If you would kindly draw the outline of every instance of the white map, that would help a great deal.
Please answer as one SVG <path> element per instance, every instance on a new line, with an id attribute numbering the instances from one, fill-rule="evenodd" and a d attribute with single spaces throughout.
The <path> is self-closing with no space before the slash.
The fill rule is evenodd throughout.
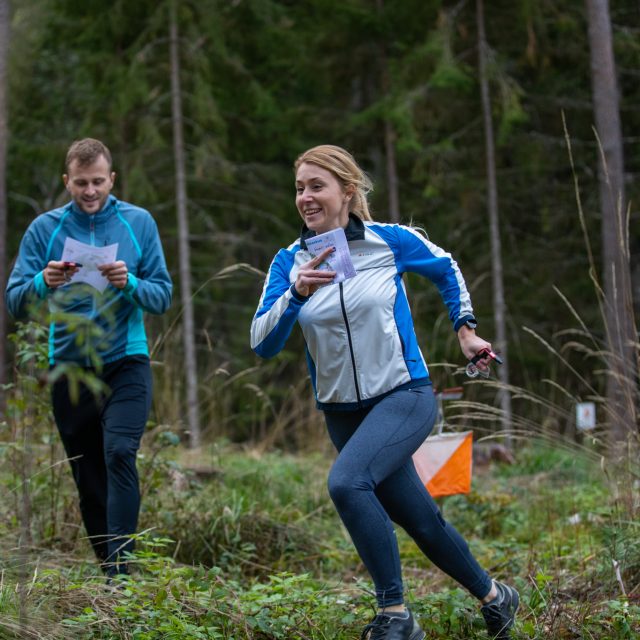
<path id="1" fill-rule="evenodd" d="M 347 239 L 343 228 L 339 228 L 305 239 L 308 251 L 315 257 L 327 248 L 334 247 L 335 251 L 327 257 L 319 267 L 319 269 L 336 271 L 336 275 L 330 284 L 335 284 L 356 276 L 357 274 L 350 255 Z"/>
<path id="2" fill-rule="evenodd" d="M 69 284 L 74 283 L 83 282 L 89 284 L 100 292 L 104 292 L 109 283 L 106 277 L 98 270 L 98 266 L 114 262 L 116 259 L 118 247 L 118 243 L 102 247 L 89 245 L 78 241 L 72 238 L 66 237 L 61 260 L 67 262 L 74 262 L 82 265 L 79 269 L 71 278 Z"/>

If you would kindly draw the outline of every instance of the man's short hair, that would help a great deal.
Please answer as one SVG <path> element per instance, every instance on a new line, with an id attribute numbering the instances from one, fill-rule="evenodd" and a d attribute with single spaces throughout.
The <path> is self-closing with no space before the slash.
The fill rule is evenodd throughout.
<path id="1" fill-rule="evenodd" d="M 110 151 L 101 141 L 91 138 L 86 138 L 74 141 L 69 148 L 65 160 L 65 169 L 67 173 L 72 162 L 77 161 L 78 165 L 83 166 L 87 166 L 93 164 L 101 155 L 105 157 L 111 171 L 112 161 L 112 157 Z"/>

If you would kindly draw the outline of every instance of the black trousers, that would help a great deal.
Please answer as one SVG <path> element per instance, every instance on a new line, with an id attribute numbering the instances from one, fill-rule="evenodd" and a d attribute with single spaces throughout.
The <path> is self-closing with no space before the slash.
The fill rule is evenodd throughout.
<path id="1" fill-rule="evenodd" d="M 136 457 L 151 407 L 152 379 L 149 359 L 144 356 L 128 356 L 104 366 L 99 378 L 109 387 L 109 394 L 97 399 L 85 386 L 81 386 L 77 404 L 71 401 L 68 382 L 64 377 L 53 384 L 52 395 L 53 413 L 78 488 L 82 518 L 93 548 L 107 575 L 126 571 L 126 565 L 121 562 L 122 553 L 133 550 L 134 544 L 130 537 L 136 530 L 140 504 L 139 480 L 136 465 Z"/>

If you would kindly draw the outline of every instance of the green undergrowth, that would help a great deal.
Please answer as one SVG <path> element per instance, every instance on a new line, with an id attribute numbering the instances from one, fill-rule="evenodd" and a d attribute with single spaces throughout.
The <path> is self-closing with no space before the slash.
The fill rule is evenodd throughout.
<path id="1" fill-rule="evenodd" d="M 345 556 L 356 557 L 346 536 L 335 536 L 341 531 L 339 520 L 327 497 L 326 478 L 329 462 L 326 456 L 316 455 L 296 457 L 275 452 L 264 454 L 215 446 L 200 457 L 207 463 L 193 463 L 188 457 L 182 464 L 171 458 L 155 460 L 141 518 L 142 528 L 161 532 L 174 541 L 173 557 L 180 562 L 202 564 L 207 567 L 217 566 L 234 576 L 262 575 L 266 571 L 293 571 L 332 575 L 345 563 Z M 172 484 L 167 488 L 167 477 Z"/>
<path id="2" fill-rule="evenodd" d="M 34 499 L 33 521 L 39 523 L 29 547 L 15 517 L 2 520 L 0 597 L 0 638 L 51 638 L 163 640 L 197 638 L 239 640 L 356 638 L 373 613 L 372 585 L 336 515 L 326 492 L 326 475 L 332 460 L 330 454 L 300 455 L 247 451 L 222 443 L 194 455 L 179 448 L 170 433 L 156 433 L 139 459 L 144 496 L 133 578 L 108 586 L 96 569 L 83 537 L 47 536 L 46 515 L 36 507 L 52 502 L 44 482 Z M 516 465 L 496 465 L 475 471 L 472 494 L 439 500 L 444 515 L 465 536 L 478 560 L 495 576 L 517 586 L 523 599 L 515 638 L 633 639 L 640 635 L 640 549 L 637 513 L 637 486 L 608 471 L 593 452 L 569 445 L 557 448 L 534 442 L 518 452 Z M 428 561 L 402 531 L 398 532 L 409 602 L 430 640 L 453 638 L 473 640 L 487 637 L 475 601 Z M 60 506 L 73 504 L 73 488 L 65 473 L 56 491 Z M 77 513 L 69 509 L 64 524 L 77 527 Z"/>

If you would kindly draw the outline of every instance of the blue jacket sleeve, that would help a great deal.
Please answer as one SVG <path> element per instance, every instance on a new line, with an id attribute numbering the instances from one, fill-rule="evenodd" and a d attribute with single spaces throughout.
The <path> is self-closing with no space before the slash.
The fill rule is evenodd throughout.
<path id="1" fill-rule="evenodd" d="M 172 282 L 167 267 L 156 223 L 149 214 L 146 218 L 141 237 L 141 248 L 142 256 L 137 275 L 129 273 L 128 282 L 123 291 L 128 300 L 141 307 L 144 311 L 154 314 L 162 314 L 169 308 L 172 298 Z"/>
<path id="2" fill-rule="evenodd" d="M 29 227 L 22 238 L 16 262 L 9 277 L 5 293 L 5 300 L 8 312 L 16 319 L 24 319 L 27 315 L 29 304 L 44 300 L 50 291 L 44 280 L 43 271 L 46 265 L 46 245 L 43 241 L 39 232 L 39 224 L 36 219 Z"/>
<path id="3" fill-rule="evenodd" d="M 308 298 L 300 295 L 290 283 L 289 276 L 295 253 L 287 250 L 281 250 L 276 255 L 271 265 L 266 278 L 261 298 L 251 326 L 251 347 L 260 357 L 269 358 L 281 351 L 290 335 L 302 307 Z"/>
<path id="4" fill-rule="evenodd" d="M 474 318 L 470 296 L 461 272 L 456 262 L 451 255 L 430 241 L 417 230 L 410 227 L 398 226 L 397 246 L 398 266 L 402 272 L 414 272 L 429 278 L 438 288 L 449 313 L 449 317 L 456 331 L 468 320 Z"/>

